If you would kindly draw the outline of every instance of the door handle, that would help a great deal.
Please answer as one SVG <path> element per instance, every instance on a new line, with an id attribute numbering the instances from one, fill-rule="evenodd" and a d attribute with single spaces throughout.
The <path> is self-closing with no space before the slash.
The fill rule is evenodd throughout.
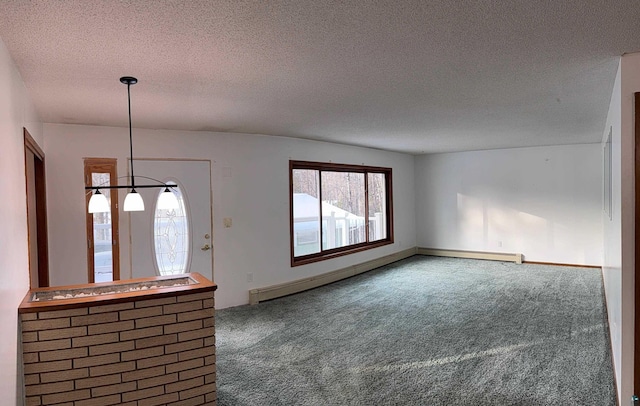
<path id="1" fill-rule="evenodd" d="M 206 244 L 202 247 L 201 248 L 202 251 L 207 251 L 211 249 L 211 248 L 209 244 Z"/>

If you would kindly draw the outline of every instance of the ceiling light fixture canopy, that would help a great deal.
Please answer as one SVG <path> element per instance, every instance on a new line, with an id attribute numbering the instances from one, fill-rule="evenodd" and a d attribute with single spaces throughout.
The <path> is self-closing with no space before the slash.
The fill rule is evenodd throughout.
<path id="1" fill-rule="evenodd" d="M 136 190 L 136 188 L 159 188 L 164 187 L 165 189 L 161 195 L 158 203 L 158 207 L 164 209 L 170 209 L 177 208 L 179 204 L 175 195 L 170 189 L 177 186 L 158 181 L 161 184 L 153 185 L 135 185 L 132 134 L 131 104 L 130 87 L 139 81 L 134 77 L 128 76 L 120 77 L 120 82 L 127 85 L 128 105 L 129 136 L 130 156 L 130 173 L 131 185 L 117 186 L 86 186 L 84 190 L 93 190 L 94 192 L 89 201 L 88 213 L 110 212 L 110 205 L 104 194 L 100 193 L 100 189 L 118 189 L 125 188 L 130 190 L 124 201 L 124 211 L 144 211 L 144 202 L 141 196 Z"/>

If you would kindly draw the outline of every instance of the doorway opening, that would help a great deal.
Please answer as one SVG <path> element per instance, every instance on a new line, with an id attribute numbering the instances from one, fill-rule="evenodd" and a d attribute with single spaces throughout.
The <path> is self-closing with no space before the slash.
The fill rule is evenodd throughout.
<path id="1" fill-rule="evenodd" d="M 46 190 L 45 165 L 45 155 L 43 151 L 30 134 L 27 129 L 23 127 L 25 154 L 26 194 L 27 200 L 28 243 L 30 286 L 32 288 L 49 286 L 48 246 L 47 227 Z"/>

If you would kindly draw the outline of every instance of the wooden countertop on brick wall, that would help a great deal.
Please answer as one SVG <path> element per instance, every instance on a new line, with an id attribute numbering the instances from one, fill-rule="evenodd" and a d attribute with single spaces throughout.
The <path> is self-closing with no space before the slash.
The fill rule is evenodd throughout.
<path id="1" fill-rule="evenodd" d="M 109 303 L 118 303 L 180 295 L 191 294 L 201 292 L 213 291 L 217 290 L 217 285 L 198 273 L 179 274 L 179 278 L 190 277 L 198 283 L 180 286 L 160 287 L 151 289 L 109 294 L 102 294 L 94 296 L 87 296 L 65 299 L 30 301 L 34 294 L 38 292 L 89 289 L 96 287 L 114 286 L 138 283 L 146 283 L 177 278 L 174 276 L 141 278 L 102 283 L 73 285 L 31 289 L 26 295 L 18 309 L 19 314 L 69 309 L 102 305 Z"/>

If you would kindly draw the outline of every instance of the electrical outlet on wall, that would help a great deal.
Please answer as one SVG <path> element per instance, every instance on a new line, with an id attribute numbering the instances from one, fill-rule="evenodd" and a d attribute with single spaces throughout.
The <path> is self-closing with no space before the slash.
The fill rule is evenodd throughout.
<path id="1" fill-rule="evenodd" d="M 253 282 L 253 274 L 254 273 L 251 272 L 247 273 L 247 282 Z"/>
<path id="2" fill-rule="evenodd" d="M 223 220 L 223 224 L 225 228 L 231 228 L 232 226 L 232 219 L 230 218 L 224 218 Z"/>

